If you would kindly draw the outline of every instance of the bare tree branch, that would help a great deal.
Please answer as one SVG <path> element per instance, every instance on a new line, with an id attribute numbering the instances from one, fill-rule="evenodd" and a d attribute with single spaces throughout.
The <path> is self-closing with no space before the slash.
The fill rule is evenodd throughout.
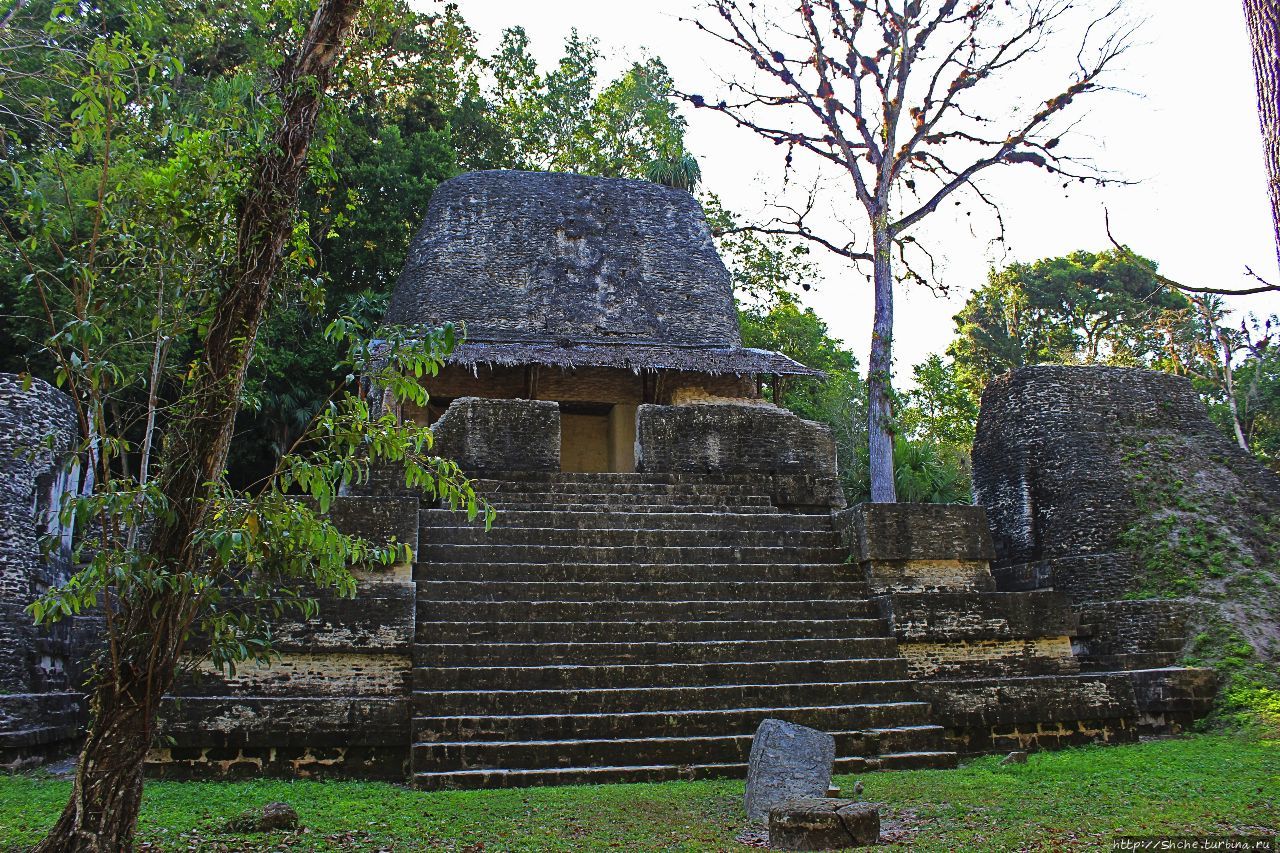
<path id="1" fill-rule="evenodd" d="M 1186 293 L 1224 295 L 1250 295 L 1269 292 L 1280 292 L 1280 285 L 1271 284 L 1260 277 L 1250 268 L 1246 266 L 1246 272 L 1260 282 L 1261 286 L 1250 288 L 1232 289 L 1189 286 L 1169 278 L 1153 270 L 1152 274 L 1156 281 L 1165 287 Z M 1104 207 L 1104 218 L 1106 231 L 1109 239 L 1115 248 L 1130 260 L 1139 258 L 1127 245 L 1122 244 L 1112 233 L 1109 212 Z"/>

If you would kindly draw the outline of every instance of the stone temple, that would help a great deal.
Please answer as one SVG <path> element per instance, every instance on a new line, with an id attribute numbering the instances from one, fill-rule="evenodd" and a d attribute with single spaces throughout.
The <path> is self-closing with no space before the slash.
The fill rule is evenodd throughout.
<path id="1" fill-rule="evenodd" d="M 728 276 L 693 197 L 647 182 L 513 171 L 460 175 L 437 188 L 389 307 L 387 320 L 408 325 L 450 321 L 465 327 L 466 339 L 439 375 L 426 380 L 431 402 L 398 414 L 433 426 L 439 454 L 456 459 L 500 513 L 491 532 L 406 493 L 395 471 L 383 471 L 334 505 L 335 523 L 371 538 L 391 534 L 413 545 L 414 562 L 363 575 L 355 600 L 323 600 L 317 620 L 281 627 L 279 663 L 226 676 L 207 671 L 177 688 L 149 766 L 156 776 L 209 777 L 260 775 L 379 777 L 435 788 L 658 780 L 744 775 L 753 730 L 768 716 L 832 732 L 838 771 L 954 766 L 960 754 L 1135 740 L 1140 734 L 1178 731 L 1209 709 L 1212 673 L 1173 666 L 1185 640 L 1187 614 L 1158 606 L 1109 609 L 1091 597 L 1085 611 L 1067 590 L 1017 567 L 1046 554 L 1008 546 L 1026 525 L 1007 511 L 1015 480 L 978 491 L 993 496 L 994 532 L 983 506 L 865 505 L 848 509 L 837 484 L 834 444 L 827 429 L 772 405 L 761 394 L 762 379 L 800 381 L 814 372 L 779 354 L 742 347 Z M 71 745 L 75 725 L 45 723 L 35 709 L 46 686 L 74 711 L 74 685 L 28 681 L 0 700 L 0 757 L 12 764 Z M 1015 458 L 1025 444 L 1071 438 L 1067 430 L 1029 436 L 1012 428 L 980 439 L 992 459 Z M 39 585 L 28 563 L 4 559 L 4 590 L 19 600 Z M 35 403 L 11 386 L 0 386 L 0 402 L 20 421 Z M 1117 650 L 1136 624 L 1146 645 L 1136 657 Z M 1037 510 L 1050 516 L 1058 493 L 1046 493 Z M 1104 471 L 1087 488 L 1107 489 Z"/>

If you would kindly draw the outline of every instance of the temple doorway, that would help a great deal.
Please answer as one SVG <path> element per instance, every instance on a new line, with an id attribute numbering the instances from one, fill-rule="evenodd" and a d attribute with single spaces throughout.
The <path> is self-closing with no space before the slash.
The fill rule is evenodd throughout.
<path id="1" fill-rule="evenodd" d="M 635 471 L 635 442 L 636 406 L 619 404 L 561 403 L 561 468 L 564 472 L 587 473 L 629 473 Z"/>

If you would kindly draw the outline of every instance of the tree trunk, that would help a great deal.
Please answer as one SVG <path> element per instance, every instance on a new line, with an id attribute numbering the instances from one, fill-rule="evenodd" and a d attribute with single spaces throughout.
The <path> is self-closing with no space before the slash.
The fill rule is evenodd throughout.
<path id="1" fill-rule="evenodd" d="M 1232 363 L 1233 351 L 1229 340 L 1219 329 L 1217 334 L 1222 353 L 1224 384 L 1233 426 L 1238 445 L 1242 449 L 1248 452 L 1249 448 L 1240 419 L 1238 401 L 1235 389 Z"/>
<path id="2" fill-rule="evenodd" d="M 205 340 L 202 367 L 186 400 L 175 414 L 167 433 L 161 470 L 162 490 L 173 513 L 158 520 L 148 552 L 156 562 L 179 572 L 200 572 L 204 558 L 195 540 L 207 514 L 208 484 L 222 478 L 248 362 L 294 220 L 299 190 L 307 172 L 306 159 L 327 85 L 349 30 L 364 0 L 322 0 L 295 55 L 280 71 L 281 117 L 272 139 L 256 163 L 239 211 L 237 253 Z M 195 602 L 168 592 L 126 603 L 113 652 L 120 658 L 95 690 L 94 716 L 80 760 L 75 788 L 61 819 L 37 851 L 129 851 L 141 798 L 142 765 L 151 739 L 160 697 L 171 684 Z"/>
<path id="3" fill-rule="evenodd" d="M 894 472 L 891 399 L 893 312 L 893 287 L 891 257 L 892 238 L 881 222 L 873 225 L 874 267 L 874 316 L 868 372 L 868 421 L 870 500 L 879 503 L 893 503 L 897 501 Z"/>
<path id="4" fill-rule="evenodd" d="M 106 681 L 95 689 L 92 705 L 95 709 L 94 721 L 81 753 L 72 794 L 57 823 L 37 850 L 43 853 L 78 851 L 109 853 L 131 849 L 143 784 L 143 762 L 150 745 L 155 705 L 160 695 L 146 696 L 145 685 L 138 685 L 138 695 L 116 694 Z"/>
<path id="5" fill-rule="evenodd" d="M 1252 47 L 1253 61 L 1257 82 L 1259 115 L 1264 145 L 1265 162 L 1269 180 L 1269 193 L 1272 209 L 1278 261 L 1280 261 L 1280 2 L 1276 0 L 1244 0 L 1244 9 Z"/>

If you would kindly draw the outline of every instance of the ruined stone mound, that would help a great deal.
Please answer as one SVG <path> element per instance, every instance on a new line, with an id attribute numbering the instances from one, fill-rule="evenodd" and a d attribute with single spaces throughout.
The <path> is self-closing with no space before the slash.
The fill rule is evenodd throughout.
<path id="1" fill-rule="evenodd" d="M 442 183 L 433 194 L 424 222 L 414 239 L 387 314 L 388 323 L 465 323 L 471 341 L 663 342 L 702 346 L 739 346 L 740 340 L 729 275 L 717 254 L 699 204 L 690 194 L 644 181 L 516 171 L 485 171 L 465 174 Z"/>
<path id="2" fill-rule="evenodd" d="M 1222 659 L 1224 646 L 1246 638 L 1261 662 L 1280 660 L 1280 477 L 1221 433 L 1186 379 L 1145 370 L 1101 367 L 1037 366 L 1016 370 L 992 382 L 984 392 L 973 456 L 975 497 L 987 510 L 996 536 L 996 576 L 1003 589 L 1048 586 L 1069 592 L 1075 602 L 1108 602 L 1112 617 L 1120 614 L 1119 600 L 1187 598 L 1202 648 L 1188 649 L 1208 659 Z M 1112 637 L 1141 653 L 1145 629 L 1135 621 L 1131 637 Z M 1151 608 L 1127 607 L 1133 613 L 1155 614 Z"/>

